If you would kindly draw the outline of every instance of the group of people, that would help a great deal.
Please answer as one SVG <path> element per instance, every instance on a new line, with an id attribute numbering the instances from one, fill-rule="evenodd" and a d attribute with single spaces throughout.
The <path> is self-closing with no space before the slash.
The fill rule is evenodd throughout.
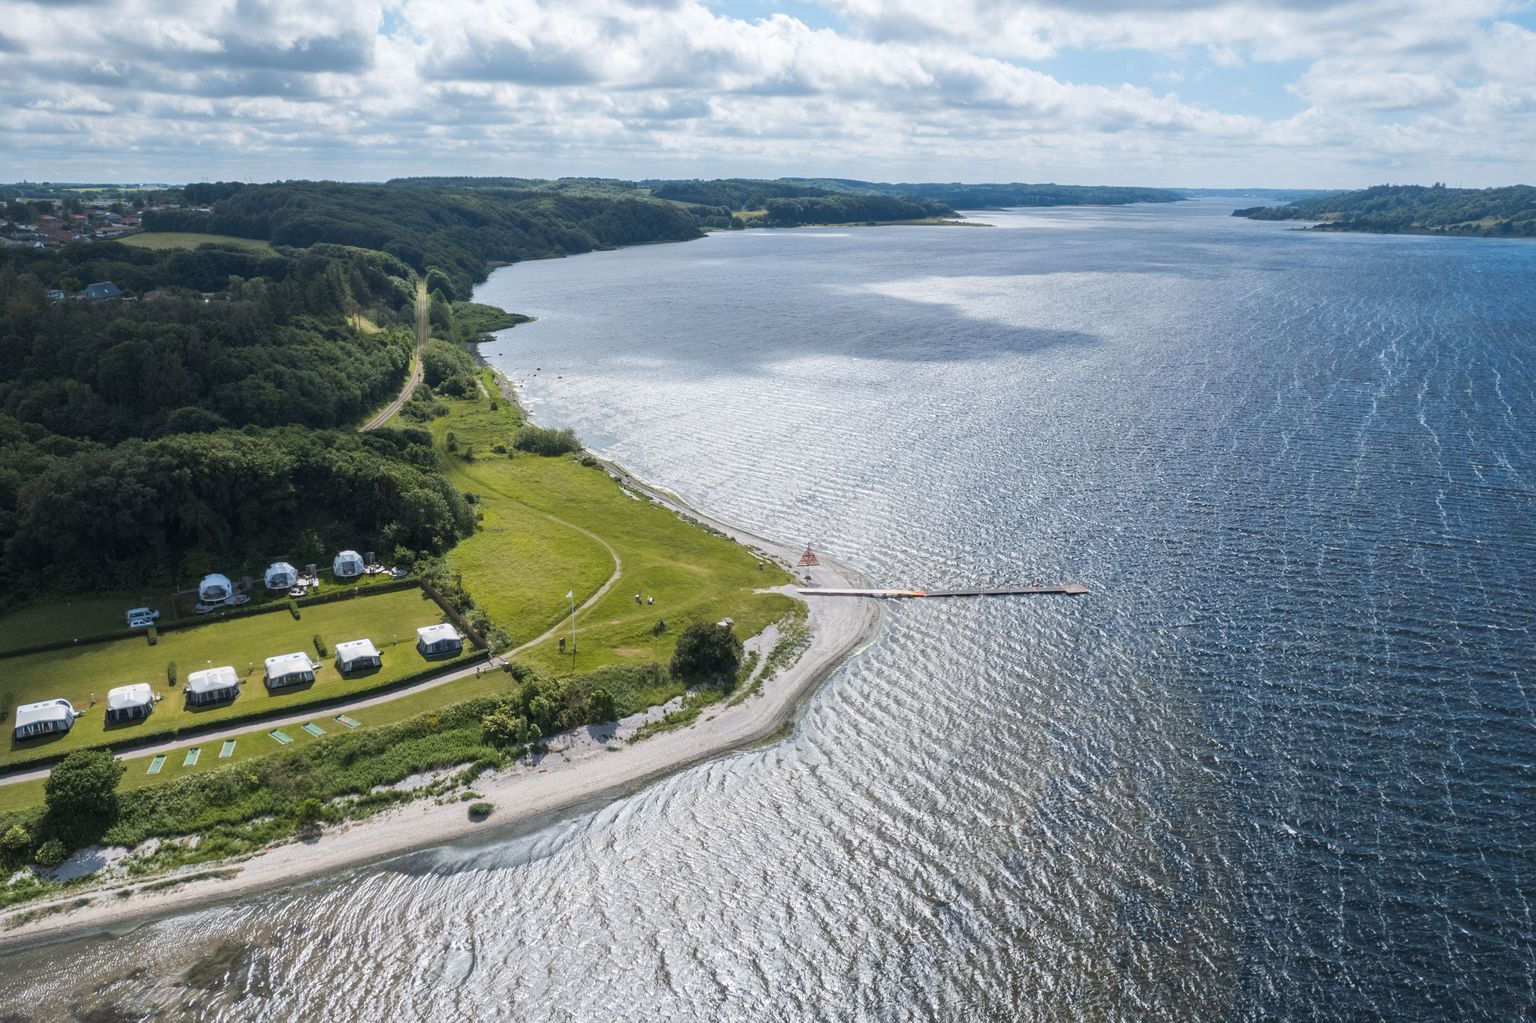
<path id="1" fill-rule="evenodd" d="M 635 595 L 635 601 L 637 605 L 643 604 L 650 605 L 654 605 L 654 596 L 642 597 L 642 593 L 638 592 Z"/>

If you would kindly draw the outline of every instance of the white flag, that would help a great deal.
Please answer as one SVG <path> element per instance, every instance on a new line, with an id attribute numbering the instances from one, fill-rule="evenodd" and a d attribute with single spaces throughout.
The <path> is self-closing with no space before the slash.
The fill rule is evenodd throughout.
<path id="1" fill-rule="evenodd" d="M 569 600 L 573 600 L 573 591 L 568 591 L 567 598 Z"/>

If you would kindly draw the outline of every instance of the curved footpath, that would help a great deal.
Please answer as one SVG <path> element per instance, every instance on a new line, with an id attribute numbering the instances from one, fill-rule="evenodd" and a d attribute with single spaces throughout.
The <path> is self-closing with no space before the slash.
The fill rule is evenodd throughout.
<path id="1" fill-rule="evenodd" d="M 794 663 L 763 683 L 761 693 L 734 704 L 708 708 L 695 724 L 615 748 L 613 726 L 593 726 L 555 737 L 548 755 L 479 777 L 473 787 L 497 808 L 487 824 L 471 822 L 463 802 L 441 804 L 423 798 L 370 818 L 325 830 L 318 839 L 286 842 L 232 862 L 199 864 L 152 879 L 159 882 L 231 868 L 236 876 L 194 878 L 166 890 L 114 899 L 112 891 L 144 882 L 116 884 L 23 906 L 5 915 L 33 909 L 49 913 L 0 934 L 0 946 L 47 942 L 224 901 L 478 834 L 485 835 L 541 824 L 565 810 L 622 797 L 684 768 L 774 736 L 787 725 L 806 694 L 872 639 L 881 617 L 877 602 L 870 599 L 809 601 L 810 643 Z M 626 486 L 792 566 L 801 552 L 701 515 L 672 496 L 640 482 L 617 464 L 603 463 Z M 867 583 L 851 569 L 827 561 L 809 572 L 813 585 L 863 587 Z M 82 895 L 91 897 L 90 905 L 72 907 Z M 795 597 L 793 585 L 782 590 Z"/>

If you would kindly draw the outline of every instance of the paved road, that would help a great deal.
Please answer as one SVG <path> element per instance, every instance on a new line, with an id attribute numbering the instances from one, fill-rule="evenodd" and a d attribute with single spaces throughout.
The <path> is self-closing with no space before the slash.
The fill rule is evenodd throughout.
<path id="1" fill-rule="evenodd" d="M 410 397 L 423 378 L 422 354 L 428 335 L 430 299 L 427 294 L 425 279 L 421 278 L 417 283 L 416 313 L 417 327 L 417 344 L 408 378 L 399 395 L 387 406 L 360 428 L 360 432 L 367 432 L 378 428 L 395 415 Z"/>

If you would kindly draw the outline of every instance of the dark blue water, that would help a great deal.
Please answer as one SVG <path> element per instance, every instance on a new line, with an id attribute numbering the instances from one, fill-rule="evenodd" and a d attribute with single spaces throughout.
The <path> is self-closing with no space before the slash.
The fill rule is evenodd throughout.
<path id="1" fill-rule="evenodd" d="M 209 1019 L 633 1018 L 711 1019 L 1509 1020 L 1536 1007 L 1536 721 L 1528 693 L 1536 657 L 1536 244 L 1503 241 L 1308 234 L 1226 217 L 1230 203 L 987 215 L 997 227 L 743 233 L 499 270 L 477 297 L 541 317 L 486 352 L 522 384 L 537 413 L 718 516 L 832 553 L 887 585 L 1072 579 L 1094 591 L 1079 601 L 920 602 L 892 607 L 880 639 L 817 693 L 790 739 L 682 773 L 599 812 L 490 849 L 447 850 L 56 954 L 71 976 L 124 974 L 146 954 L 170 977 L 196 956 L 169 941 L 178 926 L 247 943 L 263 983 L 216 994 L 110 987 L 124 1003 Z M 4 979 L 0 992 L 25 997 L 44 988 Z"/>

